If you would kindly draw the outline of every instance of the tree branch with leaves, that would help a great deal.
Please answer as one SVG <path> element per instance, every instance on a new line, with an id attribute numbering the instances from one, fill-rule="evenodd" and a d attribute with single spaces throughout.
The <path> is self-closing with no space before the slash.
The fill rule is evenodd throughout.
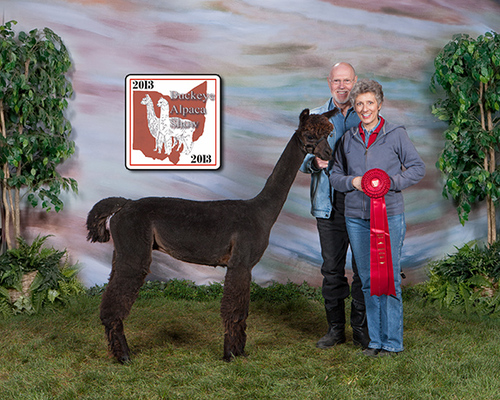
<path id="1" fill-rule="evenodd" d="M 448 129 L 444 132 L 445 145 L 436 166 L 443 172 L 446 180 L 443 192 L 444 197 L 452 197 L 456 202 L 460 222 L 464 224 L 474 204 L 486 200 L 487 208 L 488 232 L 487 236 L 489 245 L 496 241 L 496 206 L 500 197 L 500 168 L 497 161 L 500 143 L 500 36 L 495 32 L 488 32 L 475 39 L 466 34 L 456 35 L 439 53 L 434 62 L 435 72 L 431 81 L 431 90 L 437 93 L 437 84 L 441 87 L 444 98 L 439 99 L 432 107 L 432 113 L 442 120 L 448 123 Z"/>
<path id="2" fill-rule="evenodd" d="M 15 238 L 21 235 L 20 206 L 21 200 L 25 195 L 29 203 L 35 208 L 40 202 L 43 209 L 60 211 L 64 206 L 60 196 L 63 190 L 78 191 L 75 179 L 63 177 L 55 169 L 75 152 L 75 145 L 70 136 L 72 130 L 71 125 L 65 114 L 73 90 L 68 76 L 72 66 L 69 54 L 60 37 L 47 27 L 42 30 L 34 29 L 28 33 L 20 31 L 17 37 L 12 28 L 18 22 L 10 21 L 0 27 L 0 162 L 2 166 L 0 173 L 2 194 L 1 198 L 2 224 L 2 241 L 9 249 L 16 246 Z"/>

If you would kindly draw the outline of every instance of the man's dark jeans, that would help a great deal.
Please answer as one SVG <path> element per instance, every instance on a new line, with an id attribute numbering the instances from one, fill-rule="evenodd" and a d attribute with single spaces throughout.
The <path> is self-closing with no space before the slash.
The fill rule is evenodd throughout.
<path id="1" fill-rule="evenodd" d="M 343 300 L 349 296 L 349 286 L 345 271 L 346 254 L 349 246 L 349 240 L 346 228 L 344 213 L 344 204 L 345 194 L 335 191 L 333 210 L 329 219 L 317 218 L 317 226 L 319 234 L 323 263 L 321 269 L 323 280 L 322 293 L 325 300 L 325 308 L 328 310 L 334 308 L 339 304 L 339 300 Z M 361 289 L 361 283 L 353 257 L 353 280 L 351 290 L 352 298 L 364 305 L 364 298 Z"/>

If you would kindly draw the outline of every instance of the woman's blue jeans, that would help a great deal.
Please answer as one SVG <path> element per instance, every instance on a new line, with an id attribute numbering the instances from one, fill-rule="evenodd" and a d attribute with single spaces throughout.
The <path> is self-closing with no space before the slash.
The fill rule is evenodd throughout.
<path id="1" fill-rule="evenodd" d="M 389 296 L 385 295 L 375 296 L 370 296 L 370 220 L 346 217 L 346 224 L 352 251 L 358 267 L 358 271 L 362 284 L 362 290 L 365 298 L 367 321 L 370 339 L 369 348 L 382 349 L 393 352 L 403 351 L 403 308 L 401 290 L 401 268 L 400 263 L 401 251 L 406 231 L 404 213 L 393 216 L 389 216 L 388 219 L 396 296 Z"/>

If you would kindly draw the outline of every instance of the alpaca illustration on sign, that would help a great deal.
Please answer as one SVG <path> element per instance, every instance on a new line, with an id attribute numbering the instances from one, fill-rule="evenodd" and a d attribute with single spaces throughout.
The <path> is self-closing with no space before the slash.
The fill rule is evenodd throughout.
<path id="1" fill-rule="evenodd" d="M 141 100 L 141 104 L 146 105 L 146 111 L 148 128 L 150 133 L 155 140 L 155 149 L 157 152 L 161 152 L 161 146 L 162 148 L 161 142 L 157 139 L 159 139 L 160 127 L 160 123 L 159 119 L 156 115 L 154 108 L 153 102 L 147 93 L 146 96 Z"/>
<path id="2" fill-rule="evenodd" d="M 161 97 L 157 104 L 160 108 L 159 129 L 159 140 L 161 140 L 165 147 L 165 154 L 171 154 L 172 146 L 179 145 L 177 146 L 183 145 L 182 153 L 189 154 L 191 153 L 193 145 L 193 134 L 199 123 L 187 119 L 183 119 L 175 117 L 170 117 L 169 112 L 169 104 L 165 98 Z"/>

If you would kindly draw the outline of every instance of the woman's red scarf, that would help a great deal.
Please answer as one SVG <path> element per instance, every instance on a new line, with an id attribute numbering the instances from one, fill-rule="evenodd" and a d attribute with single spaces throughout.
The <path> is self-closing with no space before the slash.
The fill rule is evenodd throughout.
<path id="1" fill-rule="evenodd" d="M 375 130 L 371 133 L 368 141 L 367 148 L 374 142 L 378 134 L 382 128 L 385 122 L 384 118 L 380 117 L 379 115 L 380 121 L 378 125 Z M 359 132 L 364 143 L 365 141 L 365 129 L 364 131 L 361 121 L 359 124 Z"/>

